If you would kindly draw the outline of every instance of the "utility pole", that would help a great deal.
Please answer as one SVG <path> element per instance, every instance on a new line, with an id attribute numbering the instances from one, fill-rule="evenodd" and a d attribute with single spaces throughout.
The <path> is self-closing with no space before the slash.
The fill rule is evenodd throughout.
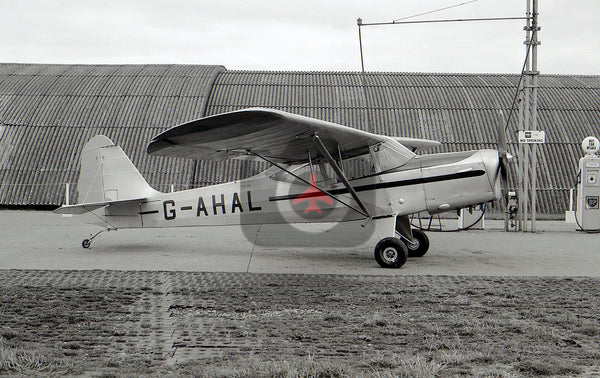
<path id="1" fill-rule="evenodd" d="M 363 49 L 362 42 L 362 35 L 361 31 L 362 23 L 362 19 L 358 17 L 357 22 L 359 38 L 360 53 L 361 61 L 361 71 L 364 75 L 365 70 L 364 65 L 364 63 Z"/>
<path id="2" fill-rule="evenodd" d="M 540 43 L 537 35 L 540 28 L 538 24 L 538 0 L 526 0 L 526 17 L 505 17 L 454 19 L 445 19 L 414 21 L 402 21 L 419 15 L 411 16 L 389 22 L 365 23 L 361 18 L 357 19 L 358 32 L 361 58 L 361 79 L 366 111 L 368 99 L 365 83 L 365 72 L 362 37 L 362 26 L 401 25 L 431 23 L 493 21 L 526 20 L 525 30 L 526 34 L 526 58 L 523 68 L 524 81 L 520 76 L 518 87 L 518 123 L 519 143 L 517 154 L 518 218 L 518 230 L 524 232 L 528 232 L 528 225 L 529 209 L 531 209 L 531 231 L 536 233 L 537 199 L 537 144 L 545 142 L 545 131 L 537 131 L 537 97 L 538 87 L 537 48 Z M 368 111 L 365 121 L 370 125 Z M 525 141 L 521 142 L 522 133 Z M 459 6 L 469 2 L 456 5 Z M 428 14 L 433 12 L 423 13 Z"/>
<path id="3" fill-rule="evenodd" d="M 539 75 L 537 57 L 537 48 L 540 43 L 538 39 L 538 32 L 540 28 L 538 24 L 538 0 L 526 0 L 526 13 L 527 19 L 525 28 L 526 38 L 525 42 L 527 54 L 525 68 L 525 80 L 522 94 L 523 98 L 519 108 L 519 114 L 518 131 L 523 132 L 538 131 L 537 118 L 537 103 L 538 81 Z M 529 209 L 531 209 L 531 232 L 536 232 L 537 202 L 537 157 L 538 143 L 519 143 L 518 175 L 519 179 L 519 200 L 520 222 L 519 229 L 524 232 L 528 232 L 528 223 Z"/>
<path id="4" fill-rule="evenodd" d="M 368 95 L 366 86 L 366 82 L 363 50 L 362 37 L 361 29 L 363 25 L 362 19 L 358 17 L 357 23 L 359 35 L 360 55 L 361 59 L 361 72 L 360 77 L 361 83 L 361 87 L 364 100 L 364 108 L 363 117 L 364 130 L 370 132 L 375 132 L 373 123 L 371 122 L 371 118 L 368 100 Z"/>

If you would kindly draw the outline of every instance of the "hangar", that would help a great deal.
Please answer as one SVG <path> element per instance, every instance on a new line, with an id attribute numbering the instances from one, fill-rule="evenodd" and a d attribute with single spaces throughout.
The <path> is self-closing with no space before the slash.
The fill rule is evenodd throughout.
<path id="1" fill-rule="evenodd" d="M 268 107 L 317 118 L 376 133 L 439 140 L 443 144 L 433 152 L 457 151 L 482 148 L 496 148 L 496 127 L 499 117 L 506 121 L 519 78 L 516 74 L 468 74 L 375 72 L 363 74 L 356 72 L 316 72 L 231 71 L 220 65 L 89 65 L 13 64 L 0 64 L 0 205 L 7 207 L 23 206 L 39 208 L 52 208 L 64 203 L 66 184 L 70 184 L 71 203 L 76 199 L 79 153 L 84 143 L 94 135 L 102 133 L 119 143 L 151 185 L 160 191 L 179 190 L 228 181 L 258 173 L 264 166 L 242 161 L 210 162 L 146 156 L 145 149 L 151 137 L 175 125 L 205 116 L 251 107 Z M 549 217 L 563 213 L 568 207 L 569 189 L 574 187 L 581 140 L 588 135 L 598 135 L 600 130 L 600 76 L 541 75 L 539 80 L 538 105 L 539 129 L 546 130 L 546 141 L 539 154 L 538 177 L 538 213 Z M 516 155 L 517 116 L 513 114 L 508 129 L 509 151 Z M 513 176 L 509 184 L 515 186 Z"/>

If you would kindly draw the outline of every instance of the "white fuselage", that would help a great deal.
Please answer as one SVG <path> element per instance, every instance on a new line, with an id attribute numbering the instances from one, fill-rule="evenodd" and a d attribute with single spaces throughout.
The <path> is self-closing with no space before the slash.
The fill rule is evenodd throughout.
<path id="1" fill-rule="evenodd" d="M 138 203 L 114 204 L 95 211 L 96 215 L 105 220 L 109 228 L 168 227 L 273 224 L 285 223 L 342 222 L 363 219 L 364 215 L 350 207 L 359 208 L 343 183 L 333 180 L 317 182 L 316 186 L 325 190 L 341 201 L 333 200 L 318 189 L 290 176 L 285 177 L 279 170 L 268 170 L 258 175 L 238 181 L 217 185 L 169 193 L 159 193 Z M 499 194 L 498 165 L 497 152 L 491 149 L 461 153 L 422 155 L 402 167 L 386 170 L 349 181 L 373 219 L 416 213 L 422 211 L 436 213 L 488 202 L 497 198 Z"/>

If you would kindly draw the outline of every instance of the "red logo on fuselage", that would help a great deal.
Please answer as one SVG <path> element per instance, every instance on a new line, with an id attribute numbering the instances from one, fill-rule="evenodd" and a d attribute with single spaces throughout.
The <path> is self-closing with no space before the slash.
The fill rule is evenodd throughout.
<path id="1" fill-rule="evenodd" d="M 309 199 L 309 205 L 304 211 L 305 214 L 312 212 L 322 213 L 322 209 L 317 206 L 317 200 L 332 205 L 334 200 L 316 187 L 316 180 L 315 175 L 316 174 L 312 173 L 310 179 L 310 187 L 293 200 L 293 205 L 301 203 Z"/>

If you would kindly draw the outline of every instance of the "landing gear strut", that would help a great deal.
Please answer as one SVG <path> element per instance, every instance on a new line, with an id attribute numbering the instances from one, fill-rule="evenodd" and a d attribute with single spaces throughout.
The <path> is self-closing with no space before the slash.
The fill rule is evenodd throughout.
<path id="1" fill-rule="evenodd" d="M 408 257 L 421 257 L 426 254 L 430 246 L 429 239 L 425 233 L 421 230 L 412 228 L 411 223 L 408 216 L 398 216 L 396 219 L 395 231 L 397 236 L 401 237 L 403 242 L 405 242 L 408 249 Z"/>

